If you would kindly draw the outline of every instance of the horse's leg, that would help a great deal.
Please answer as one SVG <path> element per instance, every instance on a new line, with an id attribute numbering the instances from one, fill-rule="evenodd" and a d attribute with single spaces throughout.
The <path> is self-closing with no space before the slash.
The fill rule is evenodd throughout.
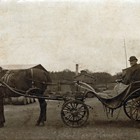
<path id="1" fill-rule="evenodd" d="M 46 121 L 46 114 L 47 104 L 45 100 L 46 99 L 38 99 L 40 106 L 40 113 L 39 118 L 36 124 L 37 126 L 41 124 L 44 125 L 44 121 Z"/>
<path id="2" fill-rule="evenodd" d="M 3 97 L 0 97 L 0 128 L 3 127 L 4 127 L 5 118 L 4 115 L 4 110 Z"/>

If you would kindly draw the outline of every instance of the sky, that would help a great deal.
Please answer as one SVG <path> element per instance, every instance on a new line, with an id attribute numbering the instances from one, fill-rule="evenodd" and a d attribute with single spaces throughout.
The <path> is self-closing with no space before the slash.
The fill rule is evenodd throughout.
<path id="1" fill-rule="evenodd" d="M 134 55 L 140 60 L 140 4 L 139 0 L 58 0 L 0 0 L 0 65 L 25 64 L 41 64 L 49 71 L 60 71 L 65 69 L 69 69 L 75 72 L 75 65 L 79 63 L 79 70 L 88 69 L 93 72 L 107 72 L 113 74 L 115 74 L 130 65 L 128 60 L 130 56 Z"/>

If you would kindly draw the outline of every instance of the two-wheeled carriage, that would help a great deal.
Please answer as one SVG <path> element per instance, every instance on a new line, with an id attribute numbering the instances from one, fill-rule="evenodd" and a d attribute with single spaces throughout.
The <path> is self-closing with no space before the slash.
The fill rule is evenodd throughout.
<path id="1" fill-rule="evenodd" d="M 78 127 L 82 126 L 87 122 L 89 115 L 89 106 L 85 104 L 84 100 L 87 98 L 89 93 L 94 95 L 94 97 L 97 97 L 100 102 L 105 106 L 106 110 L 108 109 L 109 110 L 112 112 L 116 109 L 122 107 L 124 108 L 124 111 L 125 113 L 131 120 L 140 121 L 140 82 L 135 82 L 127 86 L 123 92 L 116 96 L 111 98 L 104 98 L 99 95 L 91 86 L 83 82 L 78 81 L 74 82 L 75 85 L 84 89 L 86 91 L 81 96 L 77 96 L 76 94 L 72 96 L 64 96 L 60 95 L 50 96 L 40 96 L 40 94 L 38 94 L 38 89 L 32 88 L 34 89 L 30 89 L 24 93 L 23 93 L 15 89 L 14 89 L 5 83 L 3 82 L 2 84 L 12 91 L 22 96 L 24 96 L 34 98 L 40 98 L 48 100 L 55 100 L 64 101 L 63 106 L 62 104 L 61 115 L 62 121 L 67 125 L 71 127 Z"/>
<path id="2" fill-rule="evenodd" d="M 106 98 L 107 97 L 102 97 L 101 94 L 99 94 L 89 85 L 83 82 L 79 82 L 81 81 L 77 82 L 76 81 L 76 85 L 84 89 L 85 89 L 85 94 L 79 99 L 71 100 L 65 103 L 62 108 L 61 115 L 62 119 L 64 122 L 66 124 L 73 127 L 78 127 L 84 124 L 85 124 L 88 119 L 89 113 L 88 106 L 84 103 L 84 99 L 86 99 L 87 98 L 89 93 L 94 95 L 94 97 L 97 97 L 99 101 L 103 104 L 106 110 L 107 115 L 108 115 L 109 111 L 112 116 L 114 111 L 119 108 L 123 107 L 125 113 L 129 119 L 136 121 L 140 121 L 140 80 L 139 82 L 135 82 L 127 86 L 121 93 L 114 97 L 110 97 Z"/>

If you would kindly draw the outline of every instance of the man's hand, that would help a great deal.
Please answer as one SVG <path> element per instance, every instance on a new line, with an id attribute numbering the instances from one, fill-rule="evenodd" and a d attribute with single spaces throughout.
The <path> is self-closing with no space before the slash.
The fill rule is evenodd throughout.
<path id="1" fill-rule="evenodd" d="M 121 83 L 122 81 L 122 79 L 117 79 L 115 80 L 117 83 Z"/>

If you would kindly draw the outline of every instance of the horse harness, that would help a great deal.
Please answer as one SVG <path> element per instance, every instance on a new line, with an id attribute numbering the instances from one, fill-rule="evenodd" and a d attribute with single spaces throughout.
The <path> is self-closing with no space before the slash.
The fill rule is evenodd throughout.
<path id="1" fill-rule="evenodd" d="M 2 78 L 2 81 L 6 83 L 9 83 L 10 78 L 15 74 L 11 71 L 9 69 L 4 75 Z"/>
<path id="2" fill-rule="evenodd" d="M 38 80 L 35 80 L 34 77 L 34 73 L 33 68 L 30 69 L 31 73 L 31 79 L 29 77 L 28 80 L 31 80 L 32 85 L 32 87 L 35 87 L 35 82 L 40 83 L 44 85 L 48 85 L 49 84 L 44 81 L 42 82 Z"/>
<path id="3" fill-rule="evenodd" d="M 13 89 L 22 93 L 25 93 L 27 95 L 31 94 L 29 93 L 33 94 L 35 94 L 33 93 L 38 94 L 39 93 L 43 90 L 35 86 L 36 81 L 37 82 L 40 83 L 44 85 L 48 85 L 47 84 L 46 82 L 42 82 L 34 79 L 34 71 L 32 67 L 30 70 L 30 72 L 31 78 L 26 78 L 31 81 L 31 87 L 26 91 L 21 90 L 16 88 L 17 87 L 10 87 Z M 13 70 L 8 70 L 1 79 L 2 79 L 3 82 L 8 84 L 9 86 L 9 82 L 14 75 L 14 74 Z"/>

